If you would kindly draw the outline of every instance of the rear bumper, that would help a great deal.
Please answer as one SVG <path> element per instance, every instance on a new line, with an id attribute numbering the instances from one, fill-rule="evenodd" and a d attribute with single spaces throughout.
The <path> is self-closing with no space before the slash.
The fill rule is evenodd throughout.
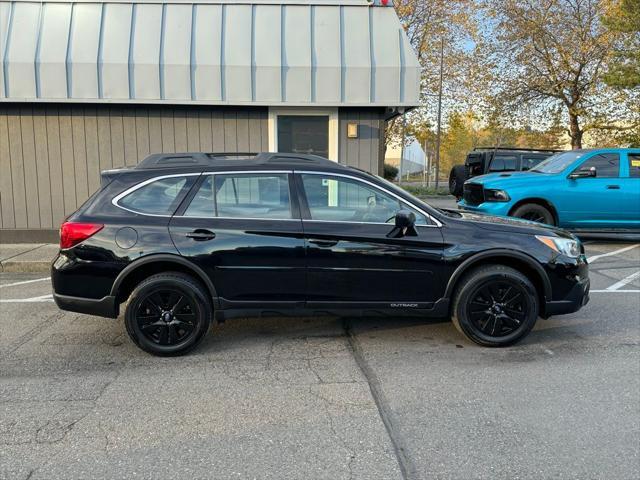
<path id="1" fill-rule="evenodd" d="M 545 313 L 544 317 L 547 318 L 553 315 L 569 314 L 578 311 L 589 302 L 590 296 L 589 298 L 590 281 L 588 277 L 576 283 L 567 294 L 564 299 L 560 300 L 546 302 L 545 309 Z"/>
<path id="2" fill-rule="evenodd" d="M 94 299 L 77 297 L 62 295 L 54 293 L 53 298 L 58 307 L 63 310 L 110 318 L 117 318 L 119 311 L 119 307 L 115 296 L 106 296 L 100 299 Z"/>

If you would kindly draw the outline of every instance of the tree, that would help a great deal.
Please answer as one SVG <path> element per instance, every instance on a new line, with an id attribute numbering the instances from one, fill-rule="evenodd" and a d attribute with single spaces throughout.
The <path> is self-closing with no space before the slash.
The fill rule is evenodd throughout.
<path id="1" fill-rule="evenodd" d="M 584 132 L 602 125 L 597 122 L 588 123 L 594 113 L 607 117 L 606 110 L 615 107 L 608 100 L 603 85 L 605 66 L 617 37 L 610 29 L 605 28 L 601 20 L 606 5 L 604 0 L 486 0 L 485 5 L 494 26 L 491 31 L 494 65 L 501 82 L 500 95 L 512 109 L 535 108 L 544 115 L 560 105 L 566 115 L 572 148 L 582 148 Z"/>
<path id="2" fill-rule="evenodd" d="M 624 88 L 634 88 L 640 86 L 640 0 L 616 0 L 609 8 L 603 20 L 606 27 L 613 31 L 621 34 L 619 42 L 614 46 L 614 54 L 605 77 L 606 82 L 612 86 Z"/>

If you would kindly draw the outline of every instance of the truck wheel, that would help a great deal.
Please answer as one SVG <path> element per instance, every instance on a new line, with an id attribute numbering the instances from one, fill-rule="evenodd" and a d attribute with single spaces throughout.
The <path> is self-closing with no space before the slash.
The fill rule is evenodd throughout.
<path id="1" fill-rule="evenodd" d="M 201 285 L 190 276 L 177 272 L 154 275 L 144 280 L 135 288 L 130 297 L 125 310 L 125 323 L 127 332 L 134 343 L 146 352 L 160 356 L 175 356 L 184 354 L 196 347 L 205 336 L 211 322 L 212 308 L 208 294 Z"/>
<path id="2" fill-rule="evenodd" d="M 455 165 L 451 170 L 449 180 L 449 192 L 457 198 L 461 198 L 463 194 L 463 185 L 466 180 L 466 171 L 464 165 Z"/>
<path id="3" fill-rule="evenodd" d="M 452 320 L 457 329 L 475 343 L 490 347 L 502 347 L 514 344 L 526 336 L 536 323 L 538 316 L 538 298 L 535 288 L 529 279 L 517 270 L 501 265 L 489 265 L 477 269 L 464 276 L 459 285 L 454 296 L 452 314 Z"/>
<path id="4" fill-rule="evenodd" d="M 534 203 L 528 203 L 518 207 L 512 214 L 512 216 L 540 223 L 551 225 L 555 225 L 554 217 L 549 210 L 541 205 Z"/>

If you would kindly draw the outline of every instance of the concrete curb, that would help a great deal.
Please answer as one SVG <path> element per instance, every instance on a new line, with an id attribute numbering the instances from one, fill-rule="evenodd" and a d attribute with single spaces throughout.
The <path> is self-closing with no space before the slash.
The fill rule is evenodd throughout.
<path id="1" fill-rule="evenodd" d="M 16 261 L 8 260 L 8 261 L 0 263 L 0 272 L 23 273 L 49 273 L 51 268 L 51 261 Z"/>

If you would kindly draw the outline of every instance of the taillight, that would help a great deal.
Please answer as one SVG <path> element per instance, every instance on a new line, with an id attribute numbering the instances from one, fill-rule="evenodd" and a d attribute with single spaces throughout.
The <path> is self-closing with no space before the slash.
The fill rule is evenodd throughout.
<path id="1" fill-rule="evenodd" d="M 70 248 L 87 239 L 102 229 L 105 226 L 101 224 L 88 223 L 64 222 L 60 228 L 60 248 L 65 249 Z"/>

